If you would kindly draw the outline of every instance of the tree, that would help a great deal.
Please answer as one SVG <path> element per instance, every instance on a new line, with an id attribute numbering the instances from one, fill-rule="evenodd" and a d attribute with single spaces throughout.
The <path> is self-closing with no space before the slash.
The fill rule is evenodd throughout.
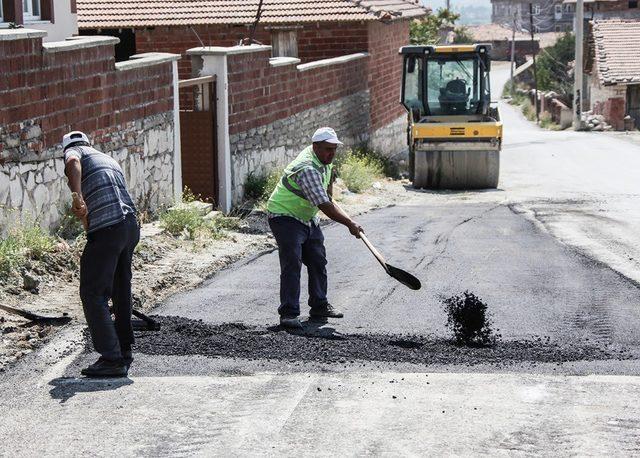
<path id="1" fill-rule="evenodd" d="M 549 91 L 553 91 L 559 94 L 567 103 L 571 104 L 573 90 L 574 78 L 573 69 L 571 65 L 575 58 L 575 36 L 570 33 L 566 33 L 553 46 L 542 49 L 537 62 L 538 70 L 538 86 L 540 90 Z"/>
<path id="2" fill-rule="evenodd" d="M 416 45 L 436 45 L 440 43 L 441 39 L 440 31 L 445 27 L 453 27 L 455 23 L 460 17 L 460 15 L 450 10 L 444 9 L 439 9 L 435 15 L 431 14 L 425 18 L 412 21 L 410 25 L 410 43 Z"/>

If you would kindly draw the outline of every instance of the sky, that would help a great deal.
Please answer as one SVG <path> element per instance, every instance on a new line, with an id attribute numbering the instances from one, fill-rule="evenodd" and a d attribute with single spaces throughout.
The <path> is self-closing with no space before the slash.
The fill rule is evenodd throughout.
<path id="1" fill-rule="evenodd" d="M 490 0 L 451 0 L 452 9 L 462 14 L 460 22 L 462 24 L 475 24 L 490 23 L 491 19 L 491 4 Z M 422 3 L 434 10 L 445 7 L 446 3 L 446 0 L 421 0 Z"/>

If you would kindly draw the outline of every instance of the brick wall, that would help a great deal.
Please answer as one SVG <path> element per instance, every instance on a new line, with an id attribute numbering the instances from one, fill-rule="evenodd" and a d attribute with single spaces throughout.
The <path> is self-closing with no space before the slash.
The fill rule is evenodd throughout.
<path id="1" fill-rule="evenodd" d="M 398 21 L 391 24 L 385 24 L 374 22 L 369 24 L 369 45 L 368 49 L 371 55 L 370 71 L 368 81 L 371 94 L 371 120 L 373 130 L 381 128 L 395 121 L 398 117 L 403 116 L 406 112 L 399 102 L 400 98 L 402 71 L 402 59 L 398 52 L 400 47 L 408 44 L 409 38 L 409 21 Z"/>
<path id="2" fill-rule="evenodd" d="M 323 23 L 321 24 L 306 24 L 302 26 L 296 25 L 299 57 L 304 62 L 329 58 L 367 50 L 367 25 L 363 23 Z M 156 27 L 152 29 L 135 29 L 136 53 L 155 52 L 166 52 L 184 55 L 187 49 L 202 46 L 193 30 L 189 27 Z M 216 25 L 193 26 L 205 46 L 233 46 L 238 44 L 241 39 L 248 36 L 249 32 L 246 26 Z M 255 39 L 266 45 L 271 45 L 271 31 L 262 26 L 257 29 Z M 183 58 L 179 63 L 180 78 L 185 79 L 191 77 L 191 60 Z"/>
<path id="3" fill-rule="evenodd" d="M 54 226 L 68 198 L 63 172 L 61 143 L 62 135 L 71 130 L 81 130 L 88 134 L 98 148 L 115 156 L 127 166 L 127 175 L 133 183 L 135 197 L 152 194 L 152 206 L 173 199 L 171 170 L 173 159 L 173 61 L 177 57 L 165 56 L 151 56 L 116 65 L 114 61 L 114 38 L 96 37 L 42 44 L 42 36 L 23 29 L 11 38 L 11 31 L 0 31 L 0 67 L 6 70 L 0 81 L 0 221 L 6 208 L 17 208 L 23 216 L 37 219 L 45 226 Z"/>
<path id="4" fill-rule="evenodd" d="M 295 114 L 366 89 L 367 85 L 368 59 L 357 59 L 345 63 L 319 67 L 308 71 L 300 71 L 293 65 L 274 67 L 269 64 L 270 50 L 246 54 L 230 55 L 228 59 L 229 111 L 229 133 L 233 134 L 271 123 L 279 119 L 287 118 Z"/>

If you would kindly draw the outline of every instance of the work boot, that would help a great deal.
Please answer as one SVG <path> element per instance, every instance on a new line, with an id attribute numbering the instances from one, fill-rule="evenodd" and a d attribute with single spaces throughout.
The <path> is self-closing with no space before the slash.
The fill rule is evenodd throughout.
<path id="1" fill-rule="evenodd" d="M 310 310 L 310 318 L 343 318 L 344 314 L 338 310 L 334 308 L 331 304 L 327 303 L 321 306 L 312 307 Z"/>
<path id="2" fill-rule="evenodd" d="M 299 329 L 299 330 L 303 329 L 303 326 L 298 317 L 294 316 L 281 316 L 280 319 L 280 325 L 283 327 L 293 329 Z"/>
<path id="3" fill-rule="evenodd" d="M 112 361 L 114 360 L 107 360 L 101 357 L 95 362 L 95 363 L 81 370 L 81 374 L 88 377 L 126 377 L 128 372 L 127 366 L 125 364 L 122 360 Z"/>
<path id="4" fill-rule="evenodd" d="M 127 369 L 128 371 L 134 359 L 132 355 L 132 351 L 131 350 L 125 351 L 127 350 L 123 351 L 122 350 L 123 360 L 123 361 Z"/>

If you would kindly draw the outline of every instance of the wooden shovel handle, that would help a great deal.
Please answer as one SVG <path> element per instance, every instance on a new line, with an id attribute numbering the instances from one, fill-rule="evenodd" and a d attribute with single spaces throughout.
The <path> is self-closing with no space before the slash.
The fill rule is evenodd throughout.
<path id="1" fill-rule="evenodd" d="M 367 247 L 376 258 L 383 267 L 387 270 L 386 260 L 385 259 L 382 255 L 370 242 L 363 232 L 360 232 L 360 237 Z"/>

